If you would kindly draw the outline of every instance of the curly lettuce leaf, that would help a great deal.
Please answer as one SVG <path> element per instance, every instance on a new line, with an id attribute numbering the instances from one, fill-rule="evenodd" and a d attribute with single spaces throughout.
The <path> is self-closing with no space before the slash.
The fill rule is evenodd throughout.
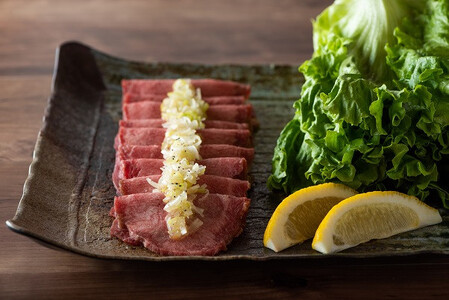
<path id="1" fill-rule="evenodd" d="M 300 99 L 295 102 L 296 114 L 280 135 L 273 159 L 273 172 L 269 179 L 268 187 L 290 193 L 302 187 L 323 182 L 340 182 L 362 191 L 377 189 L 394 189 L 414 195 L 422 199 L 439 197 L 447 207 L 449 181 L 442 176 L 449 167 L 449 0 L 419 1 L 421 5 L 416 5 L 416 1 L 393 1 L 369 0 L 366 6 L 359 5 L 362 1 L 341 0 L 336 2 L 319 16 L 314 25 L 314 53 L 312 58 L 304 63 L 299 69 L 305 76 Z"/>
<path id="2" fill-rule="evenodd" d="M 272 171 L 273 175 L 268 179 L 268 185 L 275 189 L 286 190 L 296 190 L 310 185 L 313 183 L 308 181 L 304 175 L 305 171 L 307 170 L 303 168 L 311 163 L 310 149 L 308 149 L 308 145 L 304 142 L 305 134 L 300 129 L 300 124 L 297 119 L 293 119 L 284 128 L 279 137 L 272 163 Z"/>
<path id="3" fill-rule="evenodd" d="M 421 5 L 422 1 L 388 0 L 336 0 L 333 4 L 321 13 L 314 24 L 314 49 L 316 54 L 321 56 L 320 49 L 322 45 L 326 44 L 327 36 L 335 34 L 352 43 L 347 50 L 349 56 L 354 56 L 363 73 L 367 78 L 380 79 L 385 79 L 390 73 L 385 61 L 386 53 L 384 49 L 386 43 L 394 43 L 394 38 L 392 34 L 393 30 L 399 25 L 403 18 L 412 14 L 412 7 Z"/>

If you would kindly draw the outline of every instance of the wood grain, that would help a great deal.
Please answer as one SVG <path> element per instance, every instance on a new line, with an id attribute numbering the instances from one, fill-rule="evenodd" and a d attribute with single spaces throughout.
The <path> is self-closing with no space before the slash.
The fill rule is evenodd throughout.
<path id="1" fill-rule="evenodd" d="M 209 1 L 205 0 L 169 1 L 105 1 L 56 1 L 36 1 L 15 0 L 0 2 L 1 17 L 0 22 L 0 74 L 49 74 L 52 68 L 55 48 L 64 40 L 79 40 L 97 49 L 125 58 L 146 61 L 196 62 L 207 63 L 297 63 L 307 58 L 312 52 L 310 19 L 318 14 L 329 1 L 296 1 L 292 0 L 270 1 L 247 0 L 241 1 Z"/>
<path id="2" fill-rule="evenodd" d="M 258 1 L 252 0 L 234 1 L 111 1 L 103 0 L 81 1 L 48 1 L 2 0 L 0 4 L 0 188 L 0 218 L 4 221 L 13 216 L 18 203 L 49 94 L 55 48 L 65 40 L 78 40 L 109 53 L 134 60 L 215 63 L 281 63 L 298 64 L 309 57 L 312 51 L 310 20 L 332 1 Z M 345 299 L 352 298 L 447 299 L 449 295 L 445 286 L 449 273 L 449 259 L 445 257 L 412 256 L 394 259 L 284 261 L 276 262 L 177 263 L 157 263 L 99 260 L 44 247 L 30 239 L 12 232 L 3 225 L 0 229 L 0 299 L 44 299 L 82 298 L 169 298 L 173 299 L 200 298 L 303 298 Z"/>

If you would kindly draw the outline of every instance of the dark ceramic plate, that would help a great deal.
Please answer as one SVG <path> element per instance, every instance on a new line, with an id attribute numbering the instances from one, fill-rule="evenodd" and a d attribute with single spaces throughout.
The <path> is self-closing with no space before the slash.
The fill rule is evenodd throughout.
<path id="1" fill-rule="evenodd" d="M 60 47 L 57 57 L 52 92 L 42 129 L 38 136 L 33 159 L 16 215 L 6 223 L 14 231 L 34 237 L 51 244 L 85 255 L 107 258 L 154 260 L 192 259 L 215 260 L 244 259 L 260 260 L 284 258 L 316 258 L 324 256 L 311 249 L 310 241 L 279 253 L 263 248 L 262 238 L 265 227 L 278 202 L 278 197 L 267 190 L 266 183 L 271 167 L 271 156 L 278 134 L 292 116 L 292 103 L 299 95 L 301 80 L 295 66 L 260 65 L 256 66 L 153 63 L 138 63 L 115 58 L 77 43 L 66 43 Z M 251 172 L 253 186 L 249 196 L 252 201 L 244 232 L 229 245 L 228 251 L 214 257 L 160 257 L 140 247 L 132 247 L 109 236 L 111 219 L 108 215 L 115 192 L 111 181 L 114 159 L 113 139 L 117 129 L 117 122 L 121 117 L 121 94 L 120 81 L 124 78 L 175 78 L 179 77 L 199 78 L 204 77 L 241 81 L 252 85 L 251 101 L 261 125 L 255 137 L 256 156 Z M 361 257 L 403 255 L 422 253 L 449 254 L 449 216 L 444 216 L 444 223 L 382 240 L 374 241 L 334 255 L 336 256 Z"/>

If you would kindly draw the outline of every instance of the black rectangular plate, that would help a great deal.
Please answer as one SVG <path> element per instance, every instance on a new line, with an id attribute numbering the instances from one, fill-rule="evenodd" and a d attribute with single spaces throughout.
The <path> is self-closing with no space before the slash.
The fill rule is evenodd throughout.
<path id="1" fill-rule="evenodd" d="M 70 42 L 63 45 L 58 49 L 52 91 L 42 130 L 38 137 L 30 170 L 16 215 L 6 223 L 11 229 L 66 249 L 86 255 L 105 258 L 151 260 L 219 260 L 242 259 L 261 260 L 285 258 L 318 258 L 324 256 L 311 249 L 310 241 L 278 253 L 263 247 L 263 234 L 270 216 L 279 202 L 281 196 L 270 192 L 266 187 L 266 181 L 270 173 L 272 153 L 279 133 L 293 115 L 292 103 L 299 96 L 302 80 L 295 66 L 263 65 L 252 66 L 232 65 L 212 65 L 132 62 L 110 56 L 78 43 Z M 251 102 L 261 126 L 255 137 L 255 158 L 250 174 L 253 180 L 253 186 L 249 194 L 252 201 L 244 232 L 230 244 L 227 251 L 213 257 L 165 257 L 154 254 L 141 247 L 132 247 L 110 236 L 109 231 L 112 220 L 108 215 L 115 193 L 111 180 L 115 154 L 113 144 L 121 113 L 121 80 L 125 78 L 180 78 L 213 78 L 238 81 L 252 85 Z M 406 233 L 387 239 L 372 241 L 332 256 L 358 257 L 391 256 L 424 253 L 449 254 L 449 217 L 445 215 L 441 224 Z"/>

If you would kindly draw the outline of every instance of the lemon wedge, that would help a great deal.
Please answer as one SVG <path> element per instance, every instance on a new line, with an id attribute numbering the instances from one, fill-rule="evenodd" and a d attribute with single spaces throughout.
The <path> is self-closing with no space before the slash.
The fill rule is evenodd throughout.
<path id="1" fill-rule="evenodd" d="M 318 185 L 305 188 L 298 191 L 285 198 L 276 209 L 269 221 L 264 236 L 264 246 L 278 252 L 289 247 L 300 243 L 308 239 L 313 237 L 318 226 L 324 217 L 332 207 L 344 199 L 356 195 L 356 191 L 341 184 L 328 183 Z"/>
<path id="2" fill-rule="evenodd" d="M 343 250 L 374 239 L 386 238 L 396 234 L 426 226 L 440 223 L 442 219 L 437 209 L 435 209 L 425 204 L 415 197 L 397 192 L 370 192 L 356 195 L 344 200 L 332 208 L 322 221 L 317 230 L 312 244 L 312 248 L 322 253 L 331 253 Z"/>

